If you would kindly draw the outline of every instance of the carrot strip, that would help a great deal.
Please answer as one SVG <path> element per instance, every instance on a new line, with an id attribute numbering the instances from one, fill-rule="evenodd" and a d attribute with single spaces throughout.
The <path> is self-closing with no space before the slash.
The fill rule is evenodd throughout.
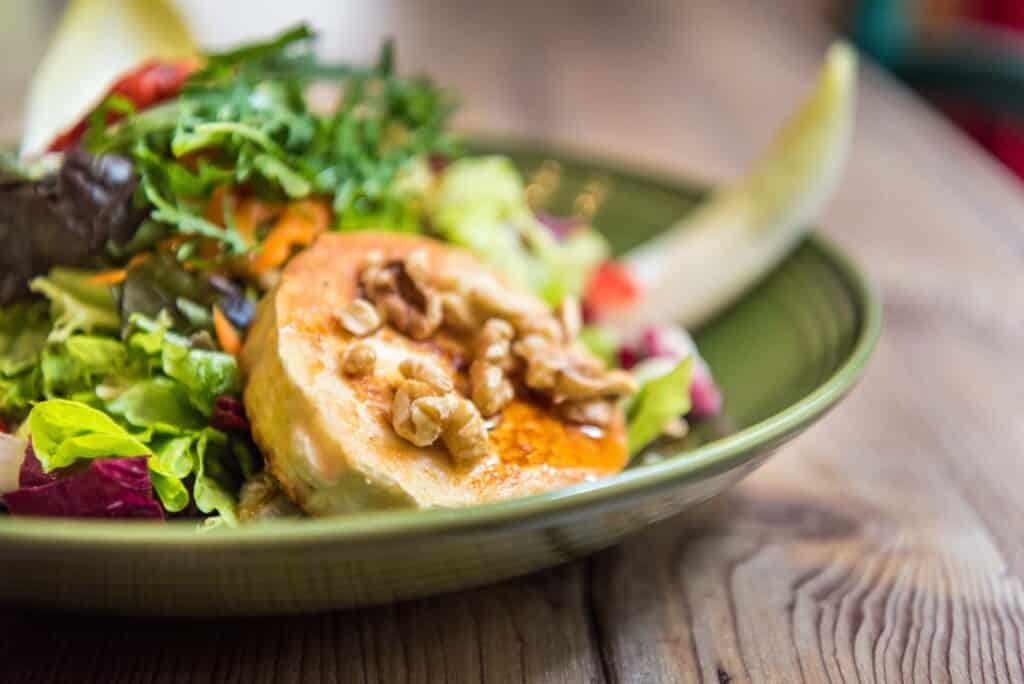
<path id="1" fill-rule="evenodd" d="M 115 269 L 97 273 L 89 277 L 85 282 L 92 284 L 112 285 L 122 283 L 126 278 L 126 270 L 122 269 Z"/>
<path id="2" fill-rule="evenodd" d="M 325 202 L 321 200 L 302 200 L 288 205 L 284 212 L 263 243 L 260 251 L 249 258 L 248 271 L 255 276 L 282 266 L 291 254 L 293 248 L 309 246 L 329 226 L 330 212 Z"/>
<path id="3" fill-rule="evenodd" d="M 233 355 L 237 355 L 241 347 L 241 339 L 239 334 L 235 328 L 216 304 L 213 308 L 213 317 L 215 332 L 219 343 L 223 351 Z"/>
<path id="4" fill-rule="evenodd" d="M 129 260 L 128 265 L 128 269 L 142 264 L 149 260 L 153 255 L 149 252 L 142 252 L 135 255 Z"/>

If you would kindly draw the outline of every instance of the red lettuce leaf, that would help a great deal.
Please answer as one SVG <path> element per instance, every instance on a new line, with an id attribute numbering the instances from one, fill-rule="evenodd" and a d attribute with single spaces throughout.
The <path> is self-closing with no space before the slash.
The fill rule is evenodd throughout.
<path id="1" fill-rule="evenodd" d="M 146 457 L 92 459 L 87 468 L 73 472 L 60 472 L 44 473 L 30 445 L 20 473 L 20 489 L 3 496 L 4 502 L 12 515 L 53 517 L 163 519 L 165 512 L 153 494 Z"/>
<path id="2" fill-rule="evenodd" d="M 28 284 L 32 277 L 46 273 L 55 266 L 89 266 L 101 254 L 108 239 L 121 244 L 131 239 L 147 211 L 134 206 L 133 197 L 139 183 L 130 160 L 113 155 L 94 156 L 77 147 L 67 153 L 58 173 L 37 180 L 0 178 L 0 307 L 29 294 Z"/>

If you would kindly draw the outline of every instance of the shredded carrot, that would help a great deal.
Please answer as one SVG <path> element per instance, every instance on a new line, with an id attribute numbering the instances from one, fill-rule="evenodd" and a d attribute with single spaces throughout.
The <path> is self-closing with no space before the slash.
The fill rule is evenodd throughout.
<path id="1" fill-rule="evenodd" d="M 309 246 L 329 226 L 330 212 L 324 200 L 306 199 L 289 204 L 262 244 L 260 251 L 250 256 L 247 269 L 250 274 L 259 275 L 282 266 L 291 254 L 293 248 Z"/>
<path id="2" fill-rule="evenodd" d="M 151 258 L 152 254 L 149 252 L 142 252 L 135 255 L 129 260 L 128 265 L 128 269 L 146 262 Z"/>
<path id="3" fill-rule="evenodd" d="M 194 238 L 194 236 L 185 234 L 178 234 L 162 240 L 158 243 L 158 246 L 165 251 L 174 251 L 183 244 Z"/>
<path id="4" fill-rule="evenodd" d="M 215 332 L 219 343 L 223 351 L 233 355 L 237 355 L 241 347 L 241 339 L 239 333 L 216 304 L 213 308 L 213 316 Z"/>
<path id="5" fill-rule="evenodd" d="M 123 268 L 99 272 L 89 277 L 86 282 L 90 284 L 105 285 L 112 285 L 122 283 L 126 278 L 126 272 Z"/>

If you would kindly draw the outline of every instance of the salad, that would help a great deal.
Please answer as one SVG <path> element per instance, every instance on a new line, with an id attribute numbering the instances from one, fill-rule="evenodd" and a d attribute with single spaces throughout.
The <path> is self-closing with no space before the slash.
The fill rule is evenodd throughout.
<path id="1" fill-rule="evenodd" d="M 109 85 L 90 112 L 34 151 L 4 160 L 0 176 L 0 491 L 9 515 L 200 520 L 205 527 L 287 516 L 326 515 L 366 509 L 468 505 L 547 490 L 615 473 L 662 435 L 682 436 L 689 422 L 718 414 L 724 402 L 686 330 L 639 315 L 666 281 L 662 249 L 619 263 L 602 236 L 580 217 L 551 217 L 530 204 L 517 168 L 501 156 L 466 156 L 449 128 L 456 101 L 428 79 L 400 74 L 390 43 L 368 67 L 319 60 L 312 31 L 299 25 L 269 40 L 221 53 L 145 61 Z M 706 298 L 732 298 L 801 236 L 782 201 L 773 216 L 771 253 Z M 756 194 L 747 190 L 715 198 L 706 212 L 720 217 Z"/>

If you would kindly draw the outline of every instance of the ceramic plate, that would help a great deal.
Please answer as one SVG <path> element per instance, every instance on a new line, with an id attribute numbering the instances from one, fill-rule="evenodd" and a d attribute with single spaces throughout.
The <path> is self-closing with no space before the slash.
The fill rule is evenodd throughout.
<path id="1" fill-rule="evenodd" d="M 0 518 L 0 598 L 5 604 L 129 614 L 216 616 L 306 612 L 393 601 L 482 585 L 561 563 L 613 544 L 630 533 L 718 494 L 752 471 L 780 445 L 826 413 L 851 389 L 863 370 L 880 332 L 880 301 L 857 268 L 830 243 L 813 237 L 742 301 L 697 332 L 696 338 L 726 397 L 724 415 L 698 427 L 683 440 L 659 445 L 656 455 L 611 478 L 539 496 L 466 509 L 369 513 L 329 519 L 281 522 L 213 533 L 196 533 L 194 523 L 149 524 Z M 664 230 L 690 209 L 702 191 L 695 185 L 526 145 L 501 146 L 531 179 L 540 171 L 550 194 L 544 199 L 554 213 L 593 208 L 595 222 L 619 252 Z"/>

